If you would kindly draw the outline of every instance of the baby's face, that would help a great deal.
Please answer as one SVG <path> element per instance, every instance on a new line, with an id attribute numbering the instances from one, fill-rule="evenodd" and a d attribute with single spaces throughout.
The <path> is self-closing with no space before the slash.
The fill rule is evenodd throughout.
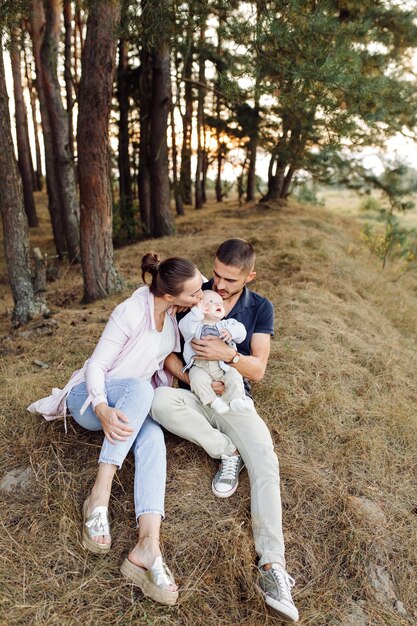
<path id="1" fill-rule="evenodd" d="M 221 296 L 213 291 L 209 290 L 203 292 L 203 299 L 202 301 L 204 309 L 203 308 L 205 317 L 217 320 L 221 320 L 225 316 L 225 312 L 223 304 L 223 300 Z"/>

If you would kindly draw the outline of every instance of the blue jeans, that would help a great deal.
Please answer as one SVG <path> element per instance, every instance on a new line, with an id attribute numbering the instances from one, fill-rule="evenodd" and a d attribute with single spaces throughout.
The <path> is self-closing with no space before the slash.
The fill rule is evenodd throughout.
<path id="1" fill-rule="evenodd" d="M 129 427 L 135 430 L 125 442 L 119 441 L 113 444 L 104 438 L 98 462 L 112 464 L 121 467 L 129 451 L 132 450 L 135 460 L 134 497 L 136 520 L 141 515 L 147 513 L 156 513 L 164 517 L 164 505 L 166 474 L 166 451 L 164 437 L 161 427 L 148 415 L 153 398 L 153 389 L 149 382 L 138 379 L 108 379 L 105 384 L 109 406 L 121 409 L 127 416 L 129 420 Z M 81 383 L 72 389 L 67 397 L 67 407 L 76 422 L 84 428 L 91 431 L 98 431 L 102 430 L 100 421 L 90 405 L 81 416 L 80 410 L 87 398 L 88 394 L 85 383 Z"/>

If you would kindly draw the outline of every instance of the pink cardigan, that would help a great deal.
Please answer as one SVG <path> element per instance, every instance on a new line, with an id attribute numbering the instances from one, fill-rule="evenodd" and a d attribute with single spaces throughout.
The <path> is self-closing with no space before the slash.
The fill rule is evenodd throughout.
<path id="1" fill-rule="evenodd" d="M 75 371 L 63 389 L 54 388 L 51 395 L 35 402 L 28 407 L 29 412 L 42 414 L 47 421 L 66 416 L 66 398 L 71 389 L 82 382 L 86 382 L 89 395 L 82 409 L 83 413 L 91 402 L 94 408 L 99 402 L 106 401 L 105 378 L 141 378 L 150 379 L 153 387 L 172 385 L 172 377 L 164 368 L 164 361 L 158 362 L 159 342 L 155 339 L 154 298 L 148 287 L 138 288 L 130 297 L 115 308 L 91 357 L 85 363 L 82 369 Z M 175 328 L 175 342 L 174 351 L 180 351 L 180 341 L 177 323 L 174 315 L 168 312 Z"/>

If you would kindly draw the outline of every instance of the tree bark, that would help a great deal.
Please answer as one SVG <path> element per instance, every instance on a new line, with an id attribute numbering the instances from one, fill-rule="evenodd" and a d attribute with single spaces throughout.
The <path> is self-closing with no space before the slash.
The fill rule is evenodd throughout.
<path id="1" fill-rule="evenodd" d="M 133 209 L 132 184 L 129 150 L 129 102 L 126 79 L 128 70 L 127 43 L 125 40 L 121 39 L 119 43 L 119 58 L 117 76 L 117 93 L 119 108 L 119 143 L 118 158 L 119 180 L 119 209 L 121 224 L 121 231 L 128 242 L 134 241 L 135 237 L 135 229 Z"/>
<path id="2" fill-rule="evenodd" d="M 36 74 L 36 86 L 40 107 L 45 154 L 46 181 L 48 196 L 48 209 L 50 214 L 55 246 L 57 254 L 60 259 L 64 258 L 67 251 L 67 246 L 64 229 L 62 221 L 60 195 L 53 146 L 52 131 L 49 118 L 47 100 L 42 78 L 42 66 L 40 53 L 45 25 L 45 17 L 42 0 L 32 0 L 31 29 L 31 33 Z"/>
<path id="3" fill-rule="evenodd" d="M 22 185 L 14 152 L 9 111 L 2 51 L 0 51 L 0 177 L 2 183 L 0 187 L 0 207 L 3 227 L 5 256 L 14 303 L 14 308 L 12 314 L 12 321 L 15 326 L 24 324 L 34 317 L 47 312 L 43 296 L 43 292 L 35 293 L 31 268 L 27 221 L 24 208 Z"/>
<path id="4" fill-rule="evenodd" d="M 138 179 L 138 187 L 139 205 L 142 229 L 145 235 L 149 235 L 151 230 L 151 194 L 150 171 L 150 98 L 152 79 L 152 71 L 150 55 L 146 49 L 146 45 L 142 45 L 140 71 L 139 87 L 140 129 L 139 152 Z"/>
<path id="5" fill-rule="evenodd" d="M 174 102 L 171 102 L 171 109 L 170 113 L 171 123 L 171 132 L 172 154 L 173 187 L 175 204 L 176 210 L 177 215 L 184 215 L 184 207 L 178 177 L 177 166 L 178 168 L 178 156 L 176 138 L 175 110 Z"/>
<path id="6" fill-rule="evenodd" d="M 36 163 L 36 168 L 34 172 L 34 191 L 42 191 L 42 166 L 39 136 L 39 129 L 37 113 L 37 106 L 36 91 L 33 83 L 32 72 L 32 59 L 29 60 L 26 52 L 26 48 L 23 49 L 25 66 L 25 75 L 30 97 L 32 121 L 34 136 Z"/>
<path id="7" fill-rule="evenodd" d="M 198 90 L 197 113 L 196 127 L 197 133 L 197 159 L 195 179 L 195 209 L 202 209 L 204 202 L 203 197 L 205 194 L 204 145 L 205 141 L 204 136 L 204 109 L 205 91 L 204 87 L 205 83 L 205 58 L 200 53 L 199 64 L 199 83 Z M 201 16 L 201 20 L 199 42 L 200 51 L 204 45 L 205 41 L 206 20 L 205 16 Z"/>
<path id="8" fill-rule="evenodd" d="M 12 46 L 10 55 L 13 79 L 15 108 L 16 131 L 18 154 L 18 164 L 22 180 L 24 200 L 24 204 L 29 226 L 34 227 L 38 227 L 38 220 L 34 201 L 33 190 L 33 168 L 29 140 L 27 116 L 26 108 L 23 96 L 23 90 L 21 76 L 21 56 L 16 31 L 12 36 Z"/>
<path id="9" fill-rule="evenodd" d="M 170 204 L 170 189 L 167 138 L 167 128 L 171 99 L 170 64 L 170 52 L 168 42 L 161 38 L 156 49 L 152 53 L 152 95 L 151 116 L 150 159 L 151 189 L 151 233 L 155 238 L 173 234 L 174 227 Z"/>
<path id="10" fill-rule="evenodd" d="M 63 106 L 57 71 L 59 38 L 60 32 L 60 0 L 44 0 L 44 6 L 46 18 L 45 28 L 41 51 L 42 75 L 43 84 L 47 97 L 48 112 L 51 128 L 55 162 L 61 201 L 62 219 L 67 245 L 69 261 L 78 261 L 80 252 L 79 231 L 79 207 L 76 184 L 75 169 L 70 147 L 70 141 L 68 129 L 68 116 Z"/>
<path id="11" fill-rule="evenodd" d="M 73 91 L 72 68 L 71 69 L 72 61 L 72 13 L 71 0 L 64 0 L 64 25 L 65 29 L 64 62 L 64 72 L 66 91 L 67 114 L 68 118 L 68 127 L 69 147 L 72 158 L 74 155 L 74 141 L 73 118 Z"/>
<path id="12" fill-rule="evenodd" d="M 295 166 L 291 165 L 293 166 L 290 166 L 285 176 L 282 187 L 281 194 L 281 198 L 287 199 L 286 198 L 288 197 L 291 183 L 296 170 Z"/>
<path id="13" fill-rule="evenodd" d="M 223 197 L 222 184 L 222 175 L 223 151 L 223 143 L 221 140 L 221 98 L 220 93 L 216 93 L 216 118 L 217 122 L 216 131 L 217 153 L 216 159 L 217 161 L 217 169 L 215 187 L 216 198 L 217 202 L 222 202 Z M 222 55 L 222 39 L 221 34 L 224 17 L 224 9 L 219 9 L 219 22 L 217 34 L 218 41 L 217 42 L 217 55 L 220 59 Z M 217 73 L 217 81 L 218 83 L 221 76 L 221 72 L 218 68 Z"/>
<path id="14" fill-rule="evenodd" d="M 192 148 L 191 150 L 192 128 L 193 104 L 192 71 L 193 57 L 193 13 L 189 8 L 186 42 L 186 50 L 184 58 L 183 74 L 184 88 L 184 104 L 185 108 L 182 116 L 183 136 L 181 155 L 180 180 L 180 184 L 182 199 L 185 204 L 192 204 L 192 187 L 191 158 Z"/>
<path id="15" fill-rule="evenodd" d="M 246 202 L 255 201 L 256 168 L 257 152 L 259 141 L 259 78 L 256 79 L 254 98 L 254 107 L 253 111 L 254 115 L 253 122 L 253 128 L 251 128 L 251 133 L 248 144 L 247 152 L 249 161 L 247 177 L 246 196 Z"/>
<path id="16" fill-rule="evenodd" d="M 87 32 L 82 57 L 82 74 L 79 89 L 79 108 L 77 138 L 79 165 L 78 169 L 81 207 L 81 251 L 84 282 L 84 301 L 90 302 L 121 290 L 122 282 L 114 266 L 112 236 L 112 211 L 109 179 L 108 158 L 109 151 L 108 130 L 112 93 L 112 86 L 115 68 L 116 41 L 114 35 L 120 20 L 120 6 L 112 0 L 103 0 L 92 5 L 87 24 Z"/>
<path id="17" fill-rule="evenodd" d="M 269 180 L 268 186 L 268 190 L 266 195 L 263 199 L 263 201 L 272 201 L 277 200 L 282 198 L 282 193 L 285 177 L 285 173 L 287 166 L 285 162 L 278 161 L 275 169 L 275 173 L 272 174 Z"/>

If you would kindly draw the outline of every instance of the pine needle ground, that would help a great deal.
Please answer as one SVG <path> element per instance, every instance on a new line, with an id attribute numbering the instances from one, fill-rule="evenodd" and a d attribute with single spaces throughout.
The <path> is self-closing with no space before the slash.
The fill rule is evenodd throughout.
<path id="1" fill-rule="evenodd" d="M 417 431 L 416 344 L 417 281 L 410 273 L 399 280 L 397 267 L 383 271 L 359 241 L 360 223 L 355 216 L 340 216 L 328 210 L 297 205 L 274 209 L 242 207 L 231 201 L 225 205 L 213 205 L 201 211 L 189 211 L 177 221 L 178 235 L 160 240 L 142 242 L 116 251 L 116 265 L 127 281 L 125 294 L 89 305 L 81 304 L 82 284 L 80 267 L 60 267 L 57 280 L 48 284 L 47 300 L 53 312 L 50 319 L 13 331 L 9 323 L 11 303 L 3 264 L 0 280 L 2 285 L 1 342 L 0 479 L 13 470 L 29 470 L 28 484 L 0 493 L 0 623 L 7 625 L 102 625 L 261 626 L 280 623 L 266 608 L 254 588 L 256 561 L 251 532 L 249 483 L 245 472 L 236 494 L 229 500 L 216 500 L 209 485 L 217 464 L 194 445 L 168 434 L 167 518 L 161 531 L 165 556 L 181 588 L 179 604 L 171 609 L 150 602 L 120 577 L 119 566 L 136 537 L 132 497 L 133 467 L 130 456 L 115 481 L 111 502 L 114 546 L 106 558 L 85 553 L 80 544 L 81 506 L 94 477 L 101 436 L 86 432 L 70 421 L 67 435 L 60 421 L 49 423 L 25 411 L 29 403 L 63 384 L 90 354 L 113 307 L 140 284 L 139 258 L 148 250 L 188 256 L 209 276 L 216 246 L 227 237 L 240 236 L 252 242 L 258 252 L 256 290 L 270 298 L 276 307 L 276 333 L 266 377 L 255 388 L 255 403 L 272 432 L 280 462 L 287 565 L 296 582 L 294 597 L 304 626 L 405 625 L 416 623 L 417 537 L 416 440 Z M 34 244 L 53 252 L 45 213 L 40 226 L 32 235 Z M 372 571 L 389 576 L 394 594 L 406 611 L 399 611 L 393 597 L 372 582 Z M 381 515 L 367 512 L 365 502 L 370 502 Z"/>

